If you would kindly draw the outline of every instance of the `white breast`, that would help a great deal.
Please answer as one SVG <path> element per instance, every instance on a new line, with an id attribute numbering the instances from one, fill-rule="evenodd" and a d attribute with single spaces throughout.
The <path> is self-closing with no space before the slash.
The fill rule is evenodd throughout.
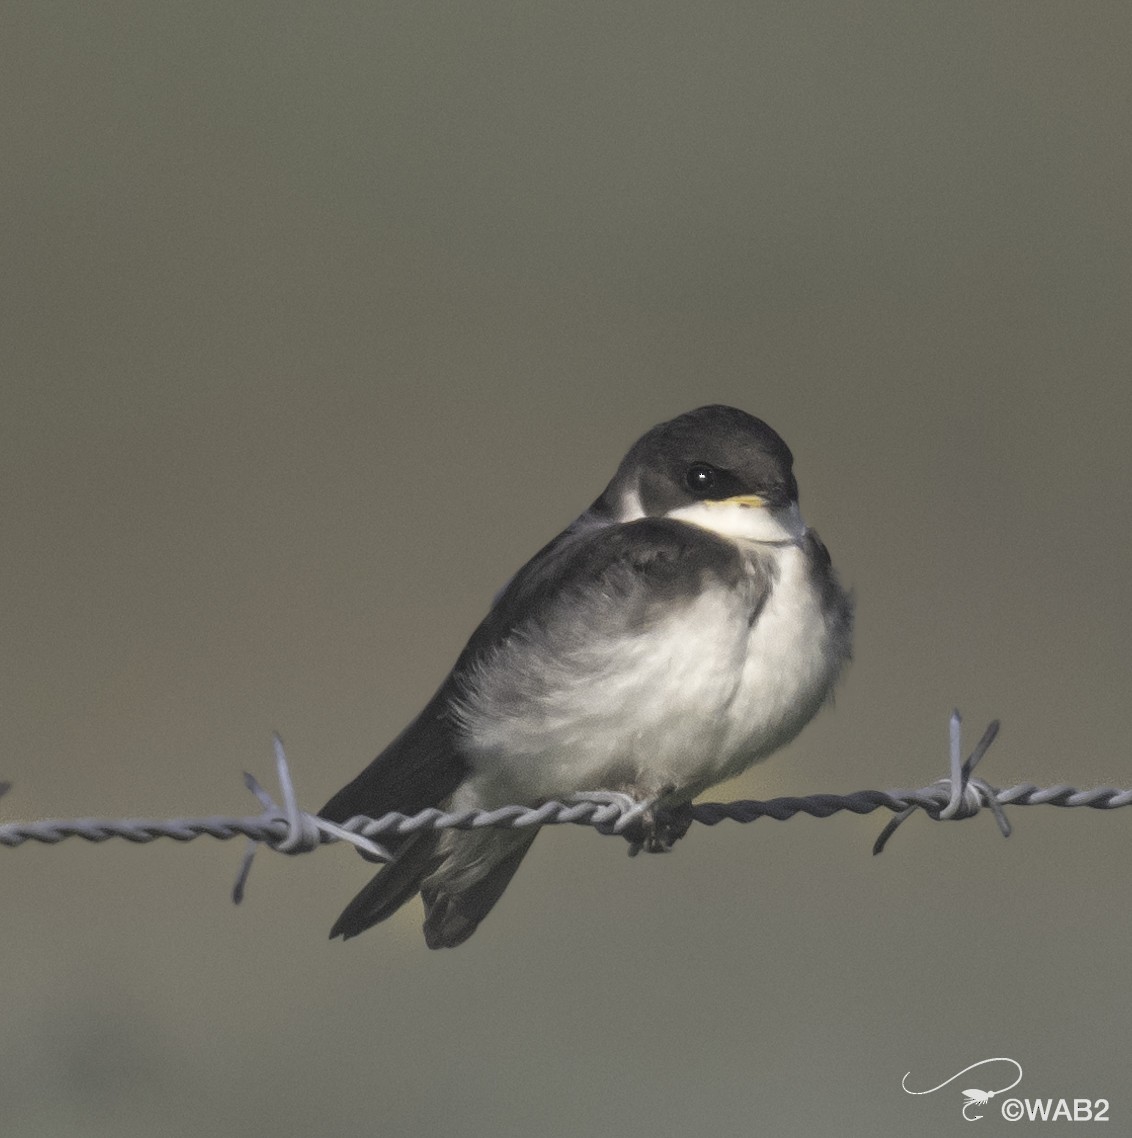
<path id="1" fill-rule="evenodd" d="M 671 785 L 693 794 L 746 768 L 793 737 L 817 710 L 834 680 L 837 667 L 821 611 L 820 597 L 811 585 L 802 548 L 792 545 L 765 549 L 777 562 L 777 578 L 755 625 L 750 625 L 751 591 L 718 586 L 677 607 L 660 623 L 631 636 L 594 636 L 550 653 L 545 642 L 514 635 L 500 650 L 502 667 L 485 669 L 461 703 L 460 716 L 473 773 L 461 796 L 461 803 L 491 805 L 565 797 L 576 790 L 625 789 L 641 797 Z M 535 677 L 521 700 L 502 688 L 505 677 Z"/>
<path id="2" fill-rule="evenodd" d="M 775 548 L 779 576 L 755 625 L 749 630 L 740 680 L 726 716 L 728 727 L 714 781 L 733 776 L 790 741 L 817 711 L 830 692 L 841 663 L 823 611 L 821 593 L 812 581 L 804 549 L 793 544 Z"/>

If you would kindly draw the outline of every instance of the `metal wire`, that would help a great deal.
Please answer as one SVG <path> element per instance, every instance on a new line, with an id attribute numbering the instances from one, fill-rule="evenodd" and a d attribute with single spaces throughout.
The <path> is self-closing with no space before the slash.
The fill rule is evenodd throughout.
<path id="1" fill-rule="evenodd" d="M 390 854 L 375 840 L 386 834 L 400 835 L 424 829 L 500 827 L 505 828 L 566 824 L 587 825 L 607 834 L 621 834 L 652 805 L 617 792 L 592 792 L 576 795 L 570 803 L 551 801 L 535 807 L 511 805 L 492 810 L 443 811 L 432 807 L 412 815 L 391 812 L 376 818 L 357 816 L 339 825 L 299 809 L 282 742 L 274 737 L 276 771 L 284 805 L 277 805 L 251 774 L 245 774 L 245 782 L 264 808 L 259 814 L 240 817 L 215 816 L 167 819 L 121 818 L 52 819 L 0 824 L 0 846 L 16 847 L 30 841 L 52 844 L 74 837 L 96 843 L 118 838 L 142 844 L 165 838 L 185 842 L 204 836 L 225 840 L 243 836 L 250 842 L 233 894 L 237 903 L 242 897 L 254 850 L 261 844 L 284 854 L 301 854 L 338 841 L 353 844 L 371 859 L 388 860 Z M 884 808 L 895 814 L 874 843 L 873 854 L 879 854 L 899 826 L 918 809 L 937 821 L 968 819 L 985 807 L 992 811 L 1004 836 L 1012 832 L 1003 807 L 1042 805 L 1110 810 L 1132 804 L 1132 790 L 1103 786 L 1083 791 L 1064 784 L 1041 788 L 1030 782 L 1000 789 L 971 774 L 997 735 L 998 721 L 992 722 L 967 760 L 961 759 L 958 711 L 950 719 L 950 774 L 927 787 L 911 790 L 865 790 L 842 795 L 827 794 L 693 805 L 690 812 L 694 821 L 711 826 L 726 820 L 747 823 L 763 817 L 784 821 L 800 813 L 823 819 L 843 810 L 862 815 Z M 0 796 L 9 790 L 8 783 L 0 783 Z"/>

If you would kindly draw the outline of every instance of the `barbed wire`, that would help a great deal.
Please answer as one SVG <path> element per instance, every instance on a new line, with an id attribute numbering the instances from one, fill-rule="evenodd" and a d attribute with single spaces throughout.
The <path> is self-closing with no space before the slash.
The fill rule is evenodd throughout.
<path id="1" fill-rule="evenodd" d="M 578 793 L 570 802 L 549 801 L 536 807 L 510 805 L 491 810 L 444 811 L 433 807 L 411 815 L 391 812 L 376 818 L 358 816 L 336 824 L 299 808 L 282 741 L 274 736 L 275 764 L 283 803 L 279 806 L 252 775 L 244 773 L 245 783 L 264 809 L 256 815 L 160 819 L 130 818 L 51 819 L 0 824 L 0 846 L 17 847 L 28 842 L 54 844 L 73 837 L 97 844 L 117 837 L 138 844 L 165 838 L 185 842 L 204 836 L 225 840 L 243 836 L 250 842 L 232 895 L 237 904 L 242 898 L 253 855 L 260 844 L 280 853 L 296 855 L 342 841 L 353 845 L 371 860 L 388 861 L 392 855 L 375 839 L 427 829 L 517 828 L 565 824 L 588 825 L 605 834 L 624 835 L 655 802 L 635 800 L 623 793 L 608 791 Z M 950 717 L 950 774 L 920 789 L 876 790 L 691 805 L 690 819 L 711 827 L 725 820 L 746 823 L 765 817 L 783 821 L 802 813 L 821 819 L 843 811 L 864 815 L 883 808 L 895 813 L 875 841 L 872 853 L 879 854 L 900 825 L 918 810 L 937 821 L 962 820 L 990 808 L 1004 837 L 1012 832 L 1004 807 L 1046 805 L 1107 810 L 1132 805 L 1132 790 L 1103 786 L 1082 790 L 1063 784 L 1043 788 L 1028 782 L 1001 789 L 971 774 L 999 732 L 998 720 L 991 723 L 965 762 L 961 756 L 961 718 L 956 710 Z M 10 783 L 0 783 L 0 797 L 9 791 Z"/>

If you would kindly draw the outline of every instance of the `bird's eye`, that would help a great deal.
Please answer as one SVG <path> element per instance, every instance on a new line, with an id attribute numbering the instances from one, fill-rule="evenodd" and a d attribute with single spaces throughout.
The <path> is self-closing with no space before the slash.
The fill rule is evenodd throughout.
<path id="1" fill-rule="evenodd" d="M 718 471 L 710 465 L 705 463 L 696 463 L 688 468 L 684 479 L 687 489 L 695 496 L 699 498 L 706 498 L 710 496 L 718 481 Z"/>

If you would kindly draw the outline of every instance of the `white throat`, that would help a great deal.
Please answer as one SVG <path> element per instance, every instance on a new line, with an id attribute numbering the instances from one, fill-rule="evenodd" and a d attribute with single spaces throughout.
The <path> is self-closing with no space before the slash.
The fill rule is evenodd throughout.
<path id="1" fill-rule="evenodd" d="M 805 535 L 807 530 L 796 502 L 785 508 L 758 507 L 729 500 L 718 501 L 704 500 L 669 511 L 667 516 L 702 527 L 726 537 L 764 544 L 798 544 Z"/>

